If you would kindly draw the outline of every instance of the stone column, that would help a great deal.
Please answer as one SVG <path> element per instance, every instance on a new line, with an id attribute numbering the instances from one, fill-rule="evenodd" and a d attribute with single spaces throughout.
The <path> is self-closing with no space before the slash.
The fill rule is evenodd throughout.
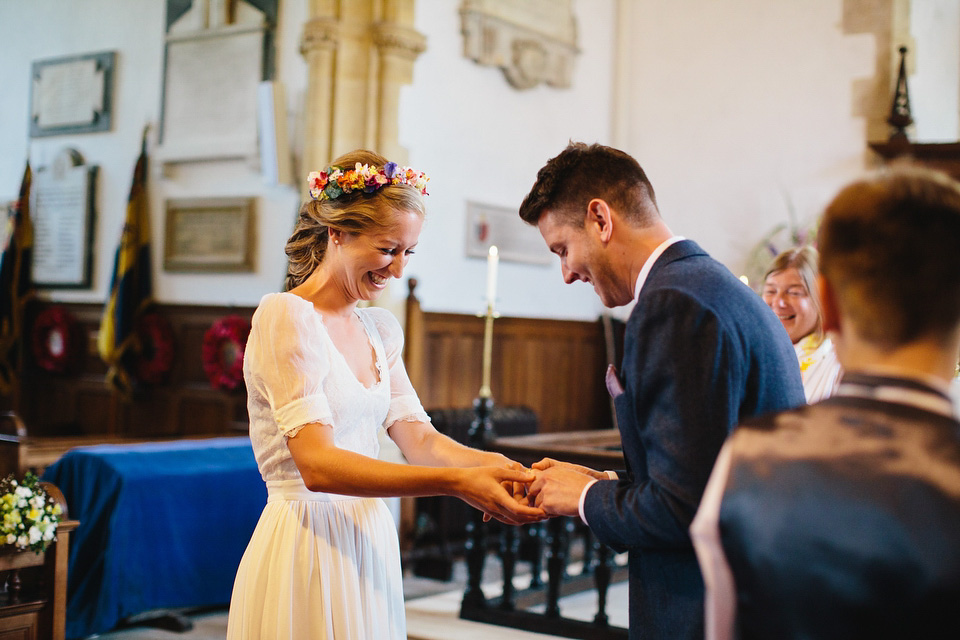
<path id="1" fill-rule="evenodd" d="M 378 89 L 379 99 L 376 123 L 377 130 L 376 145 L 380 152 L 394 161 L 402 164 L 408 162 L 407 153 L 399 144 L 398 118 L 400 90 L 402 85 L 411 83 L 413 79 L 413 64 L 418 55 L 424 51 L 426 46 L 425 37 L 412 28 L 392 23 L 382 23 L 374 26 L 374 42 L 379 51 L 379 68 Z"/>
<path id="2" fill-rule="evenodd" d="M 425 38 L 412 27 L 414 0 L 312 0 L 310 8 L 311 15 L 304 28 L 301 50 L 308 63 L 308 77 L 305 110 L 305 135 L 303 173 L 320 169 L 334 157 L 358 147 L 370 148 L 399 163 L 406 163 L 407 154 L 398 141 L 398 106 L 400 87 L 411 82 L 413 62 L 425 48 Z"/>
<path id="3" fill-rule="evenodd" d="M 332 110 L 334 95 L 334 58 L 337 45 L 338 22 L 330 17 L 316 17 L 306 22 L 301 44 L 301 52 L 307 60 L 308 70 L 306 93 L 303 160 L 300 172 L 305 175 L 296 177 L 302 192 L 306 191 L 306 173 L 323 168 L 322 165 L 330 160 L 332 119 Z"/>

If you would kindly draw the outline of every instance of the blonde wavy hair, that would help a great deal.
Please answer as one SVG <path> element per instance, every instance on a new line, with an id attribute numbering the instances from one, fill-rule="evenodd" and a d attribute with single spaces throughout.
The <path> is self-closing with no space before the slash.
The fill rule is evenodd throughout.
<path id="1" fill-rule="evenodd" d="M 822 326 L 822 310 L 816 276 L 818 272 L 819 255 L 817 249 L 809 245 L 798 247 L 786 250 L 776 256 L 764 276 L 764 283 L 771 274 L 780 272 L 790 268 L 796 269 L 811 299 L 817 314 L 817 320 L 814 330 L 815 342 L 819 344 L 823 340 L 824 334 Z"/>
<path id="2" fill-rule="evenodd" d="M 296 226 L 285 247 L 288 263 L 284 290 L 290 290 L 303 283 L 323 261 L 329 241 L 329 229 L 335 229 L 346 233 L 363 234 L 386 230 L 393 226 L 395 213 L 413 211 L 422 217 L 426 215 L 423 197 L 414 186 L 403 184 L 386 186 L 372 193 L 356 192 L 344 195 L 334 200 L 317 201 L 311 198 L 301 206 Z M 382 166 L 389 161 L 379 154 L 366 150 L 355 150 L 332 160 L 331 166 L 351 167 L 358 163 Z"/>

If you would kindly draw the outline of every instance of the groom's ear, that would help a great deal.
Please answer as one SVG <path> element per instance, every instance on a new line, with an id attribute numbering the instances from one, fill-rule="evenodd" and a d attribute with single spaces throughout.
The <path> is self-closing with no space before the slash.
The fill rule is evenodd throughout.
<path id="1" fill-rule="evenodd" d="M 585 225 L 596 232 L 600 241 L 605 244 L 609 242 L 612 235 L 614 222 L 611 210 L 609 204 L 605 200 L 598 198 L 594 198 L 588 202 L 587 207 Z"/>
<path id="2" fill-rule="evenodd" d="M 835 333 L 841 333 L 841 321 L 836 296 L 834 289 L 828 280 L 824 277 L 822 273 L 818 273 L 816 277 L 820 301 L 821 313 L 821 324 L 823 332 L 831 331 Z"/>

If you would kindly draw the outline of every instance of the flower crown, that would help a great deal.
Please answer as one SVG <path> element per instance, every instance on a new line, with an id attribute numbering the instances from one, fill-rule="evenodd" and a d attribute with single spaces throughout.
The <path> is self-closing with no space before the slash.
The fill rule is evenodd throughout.
<path id="1" fill-rule="evenodd" d="M 354 169 L 346 169 L 336 166 L 330 166 L 326 170 L 311 172 L 308 176 L 308 185 L 312 198 L 319 201 L 336 199 L 342 195 L 361 190 L 366 193 L 372 193 L 387 185 L 409 184 L 419 190 L 421 194 L 427 195 L 426 184 L 429 180 L 428 176 L 409 167 L 399 167 L 396 163 L 388 162 L 381 167 L 357 162 Z"/>

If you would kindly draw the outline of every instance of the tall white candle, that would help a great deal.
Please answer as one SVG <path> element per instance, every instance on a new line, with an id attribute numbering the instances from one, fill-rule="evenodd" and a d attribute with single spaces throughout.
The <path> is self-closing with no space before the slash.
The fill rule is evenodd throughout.
<path id="1" fill-rule="evenodd" d="M 495 302 L 497 283 L 497 273 L 499 257 L 496 245 L 492 245 L 489 249 L 488 255 L 487 272 L 487 290 L 486 294 L 488 306 L 493 307 Z"/>

